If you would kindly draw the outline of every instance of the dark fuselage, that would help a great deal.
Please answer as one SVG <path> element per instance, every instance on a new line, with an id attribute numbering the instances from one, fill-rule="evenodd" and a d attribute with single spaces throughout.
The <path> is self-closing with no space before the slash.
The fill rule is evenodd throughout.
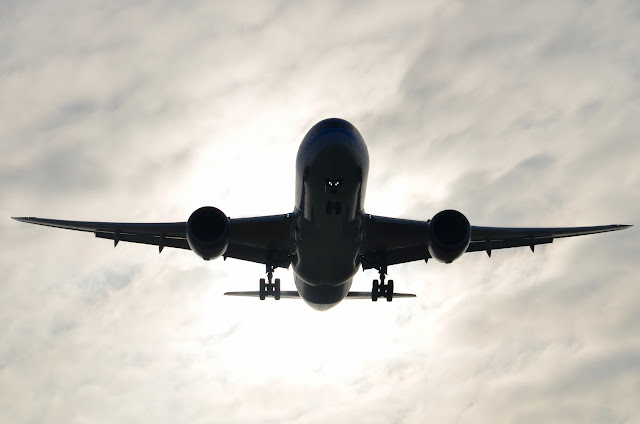
<path id="1" fill-rule="evenodd" d="M 295 212 L 298 217 L 295 227 L 296 259 L 293 263 L 294 279 L 299 294 L 309 305 L 318 310 L 326 310 L 336 305 L 345 298 L 360 264 L 360 251 L 362 236 L 362 217 L 369 163 L 367 148 L 360 134 L 355 127 L 346 121 L 338 119 L 328 119 L 318 123 L 306 134 L 299 148 L 296 163 L 296 201 Z"/>

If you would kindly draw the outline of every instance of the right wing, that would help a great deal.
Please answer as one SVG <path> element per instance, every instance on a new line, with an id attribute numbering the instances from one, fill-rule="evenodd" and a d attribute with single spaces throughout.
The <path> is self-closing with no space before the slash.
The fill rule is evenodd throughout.
<path id="1" fill-rule="evenodd" d="M 132 223 L 110 222 L 72 221 L 31 217 L 13 217 L 14 220 L 27 223 L 52 227 L 87 232 L 93 232 L 95 236 L 99 238 L 110 239 L 114 241 L 114 248 L 121 241 L 153 245 L 159 246 L 159 250 L 161 253 L 164 247 L 171 247 L 191 250 L 186 239 L 186 222 L 158 223 Z"/>
<path id="2" fill-rule="evenodd" d="M 230 219 L 229 240 L 228 248 L 223 256 L 237 259 L 287 268 L 291 261 L 291 225 L 293 218 L 292 214 L 278 215 L 246 218 Z M 94 233 L 95 237 L 113 240 L 115 246 L 121 241 L 153 245 L 158 246 L 160 252 L 166 247 L 180 248 L 190 250 L 186 235 L 186 222 L 154 223 L 138 223 L 73 221 L 27 217 L 13 217 L 16 221 L 46 226 Z"/>

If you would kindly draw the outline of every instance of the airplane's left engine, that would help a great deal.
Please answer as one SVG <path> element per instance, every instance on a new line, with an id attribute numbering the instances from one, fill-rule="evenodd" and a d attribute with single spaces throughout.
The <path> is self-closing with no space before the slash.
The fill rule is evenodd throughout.
<path id="1" fill-rule="evenodd" d="M 187 222 L 186 227 L 186 235 L 187 241 L 192 251 L 205 260 L 209 260 L 214 259 L 222 255 L 226 252 L 229 241 L 229 219 L 224 213 L 215 207 L 207 206 L 198 209 L 192 213 Z"/>
<path id="2" fill-rule="evenodd" d="M 443 210 L 435 215 L 429 222 L 428 233 L 428 250 L 433 258 L 441 262 L 450 263 L 460 257 L 466 250 L 470 244 L 471 234 L 471 227 L 469 222 L 463 214 L 455 210 Z"/>

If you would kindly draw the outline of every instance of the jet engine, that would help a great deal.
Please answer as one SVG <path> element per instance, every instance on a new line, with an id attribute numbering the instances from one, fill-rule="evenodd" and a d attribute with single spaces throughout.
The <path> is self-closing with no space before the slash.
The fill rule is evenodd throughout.
<path id="1" fill-rule="evenodd" d="M 469 246 L 471 237 L 471 227 L 467 218 L 461 213 L 455 210 L 443 210 L 435 215 L 429 222 L 428 233 L 428 250 L 432 257 L 441 262 L 450 263 L 461 256 Z"/>
<path id="2" fill-rule="evenodd" d="M 209 260 L 217 258 L 225 253 L 229 242 L 229 219 L 224 213 L 215 207 L 206 206 L 198 209 L 192 213 L 187 222 L 186 227 L 186 235 L 187 241 L 192 251 L 205 260 Z"/>

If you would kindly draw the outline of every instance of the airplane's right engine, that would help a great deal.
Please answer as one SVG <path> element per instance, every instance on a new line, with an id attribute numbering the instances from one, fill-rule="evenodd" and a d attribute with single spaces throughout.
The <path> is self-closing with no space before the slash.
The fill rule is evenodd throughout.
<path id="1" fill-rule="evenodd" d="M 461 256 L 469 246 L 471 238 L 471 227 L 467 218 L 461 213 L 455 210 L 443 210 L 435 215 L 429 222 L 428 233 L 428 250 L 432 257 L 441 262 L 450 263 Z"/>
<path id="2" fill-rule="evenodd" d="M 229 219 L 224 213 L 215 207 L 207 206 L 198 209 L 192 213 L 187 222 L 186 227 L 186 235 L 187 241 L 192 251 L 205 260 L 209 260 L 214 259 L 222 255 L 226 252 L 229 241 Z"/>

